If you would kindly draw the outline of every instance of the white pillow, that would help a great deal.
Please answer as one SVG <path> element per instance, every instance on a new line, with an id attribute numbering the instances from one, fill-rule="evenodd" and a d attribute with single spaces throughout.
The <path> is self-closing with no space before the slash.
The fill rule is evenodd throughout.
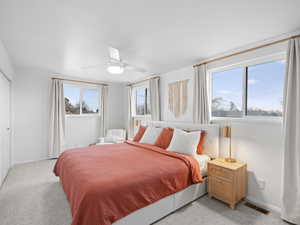
<path id="1" fill-rule="evenodd" d="M 175 152 L 192 156 L 196 157 L 197 155 L 197 148 L 201 135 L 201 131 L 186 132 L 182 130 L 178 129 L 174 129 L 174 131 L 172 139 L 170 144 L 167 150 L 171 152 Z"/>
<path id="2" fill-rule="evenodd" d="M 157 141 L 156 140 L 160 134 L 162 130 L 162 128 L 151 127 L 147 127 L 145 132 L 143 136 L 139 142 L 141 143 L 148 144 L 153 144 Z"/>

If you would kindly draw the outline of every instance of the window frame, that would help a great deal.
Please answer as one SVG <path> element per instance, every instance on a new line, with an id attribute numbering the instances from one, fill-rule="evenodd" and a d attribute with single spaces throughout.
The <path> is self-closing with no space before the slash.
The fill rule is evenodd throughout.
<path id="1" fill-rule="evenodd" d="M 214 68 L 207 70 L 207 76 L 209 80 L 209 105 L 211 121 L 254 121 L 277 122 L 282 122 L 282 116 L 250 116 L 246 114 L 247 110 L 248 90 L 247 88 L 248 86 L 247 81 L 248 83 L 248 75 L 247 71 L 249 66 L 253 66 L 270 62 L 279 61 L 286 61 L 286 55 L 284 51 L 279 53 L 261 57 L 257 57 L 256 59 L 252 59 L 232 64 Z M 222 72 L 233 69 L 241 67 L 245 68 L 244 69 L 242 91 L 243 89 L 242 100 L 242 117 L 213 117 L 211 108 L 213 92 L 213 83 L 212 79 L 213 77 L 213 73 L 218 72 Z"/>
<path id="2" fill-rule="evenodd" d="M 80 113 L 78 114 L 66 114 L 65 112 L 65 117 L 100 117 L 101 115 L 101 87 L 97 85 L 85 84 L 78 84 L 77 82 L 73 82 L 69 81 L 68 82 L 64 82 L 64 85 L 71 85 L 76 87 L 80 89 L 79 101 L 80 105 Z M 82 113 L 82 108 L 83 92 L 86 90 L 97 90 L 98 94 L 99 110 L 99 112 L 97 113 Z"/>
<path id="3" fill-rule="evenodd" d="M 132 107 L 132 117 L 135 119 L 140 119 L 151 118 L 151 112 L 150 114 L 138 115 L 136 113 L 136 89 L 141 88 L 146 88 L 148 89 L 147 94 L 149 94 L 150 96 L 149 83 L 147 82 L 142 82 L 144 83 L 136 84 L 136 85 L 132 87 L 132 94 L 131 98 L 132 102 L 133 103 L 131 107 Z M 145 103 L 146 105 L 147 103 L 147 98 Z M 151 104 L 150 106 L 150 111 L 151 109 Z M 146 108 L 147 110 L 147 107 Z"/>

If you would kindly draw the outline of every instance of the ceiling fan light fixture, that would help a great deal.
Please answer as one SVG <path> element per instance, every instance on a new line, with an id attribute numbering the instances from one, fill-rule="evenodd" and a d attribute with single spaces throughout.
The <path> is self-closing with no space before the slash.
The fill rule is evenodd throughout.
<path id="1" fill-rule="evenodd" d="M 108 65 L 107 70 L 109 73 L 114 74 L 122 74 L 124 71 L 124 67 L 123 67 L 120 65 Z"/>

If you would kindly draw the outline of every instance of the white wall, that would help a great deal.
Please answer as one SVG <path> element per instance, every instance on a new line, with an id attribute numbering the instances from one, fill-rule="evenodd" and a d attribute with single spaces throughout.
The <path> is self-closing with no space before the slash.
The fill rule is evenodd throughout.
<path id="1" fill-rule="evenodd" d="M 177 120 L 182 121 L 187 121 L 192 122 L 193 118 L 193 67 L 189 66 L 184 68 L 174 71 L 163 74 L 160 79 L 161 97 L 161 106 L 162 104 L 161 112 L 161 116 L 162 120 L 175 121 Z M 188 79 L 188 103 L 187 112 L 179 118 L 175 118 L 174 114 L 169 111 L 168 106 L 168 84 L 177 81 L 181 80 L 185 80 Z"/>
<path id="2" fill-rule="evenodd" d="M 14 74 L 14 69 L 11 61 L 4 45 L 0 39 L 0 72 L 4 74 L 6 78 L 8 78 L 11 82 L 12 83 L 13 82 Z M 13 121 L 12 115 L 13 109 L 12 102 L 12 98 L 13 94 L 11 89 L 10 91 L 10 104 L 11 102 L 10 109 L 10 119 L 9 124 L 10 122 L 10 127 L 12 127 Z M 12 137 L 10 137 L 9 146 L 10 154 L 9 159 L 10 157 L 10 162 L 7 163 L 9 164 L 8 166 L 10 167 L 12 163 L 12 150 L 13 146 Z M 12 136 L 12 129 L 10 129 L 11 134 Z M 0 135 L 0 140 L 1 142 L 2 138 Z M 1 182 L 0 184 L 1 186 Z"/>
<path id="3" fill-rule="evenodd" d="M 125 128 L 127 124 L 123 122 L 127 120 L 127 110 L 126 101 L 125 103 L 126 96 L 125 85 L 123 84 L 114 84 L 109 87 L 108 100 L 109 98 L 108 107 L 108 127 L 111 128 Z"/>
<path id="4" fill-rule="evenodd" d="M 13 99 L 14 111 L 13 143 L 14 141 L 13 154 L 13 163 L 19 163 L 44 159 L 47 157 L 48 135 L 49 122 L 48 118 L 49 114 L 49 80 L 47 76 L 47 73 L 35 70 L 16 68 L 16 74 L 13 85 L 13 91 L 14 95 Z"/>
<path id="5" fill-rule="evenodd" d="M 282 137 L 281 122 L 270 122 L 254 120 L 250 121 L 240 120 L 213 121 L 221 126 L 228 124 L 232 126 L 232 147 L 235 157 L 239 160 L 247 162 L 248 168 L 248 199 L 256 202 L 256 203 L 274 210 L 279 211 L 281 203 L 280 194 L 281 196 L 282 160 L 283 151 L 282 146 L 283 142 Z M 188 67 L 161 75 L 161 90 L 162 112 L 162 119 L 166 121 L 187 121 L 191 122 L 193 119 L 193 70 L 192 65 Z M 188 109 L 186 114 L 181 117 L 176 119 L 168 109 L 168 83 L 178 80 L 183 80 L 189 78 L 188 103 Z M 227 65 L 231 65 L 260 57 L 286 52 L 286 43 L 262 49 L 225 60 L 209 64 L 207 69 L 219 68 Z M 220 156 L 224 157 L 228 155 L 228 142 L 222 138 L 220 141 Z M 260 190 L 259 183 L 265 181 L 265 188 Z"/>
<path id="6" fill-rule="evenodd" d="M 67 116 L 65 122 L 65 148 L 68 149 L 79 147 L 88 146 L 88 145 L 96 142 L 100 135 L 100 117 L 98 116 Z"/>
<path id="7" fill-rule="evenodd" d="M 280 211 L 281 199 L 281 189 L 283 144 L 281 122 L 273 122 L 251 121 L 245 122 L 223 121 L 219 121 L 220 126 L 228 125 L 232 126 L 232 148 L 234 157 L 242 161 L 247 162 L 248 172 L 248 199 L 261 205 L 276 211 Z M 229 144 L 227 139 L 222 138 L 220 143 L 221 149 L 221 157 L 228 157 L 228 148 Z M 259 185 L 261 182 L 265 183 L 265 188 L 261 189 Z"/>
<path id="8" fill-rule="evenodd" d="M 45 71 L 26 68 L 17 68 L 13 86 L 14 100 L 13 99 L 14 111 L 14 132 L 13 163 L 20 163 L 39 160 L 47 158 L 48 146 L 49 111 L 49 101 L 50 79 L 52 73 Z M 69 147 L 74 147 L 86 145 L 95 142 L 99 134 L 96 130 L 100 130 L 97 117 L 83 117 L 79 118 L 73 117 L 68 117 L 66 120 L 66 145 Z M 118 97 L 122 92 L 124 87 L 121 85 L 112 85 L 109 89 L 109 110 L 111 112 L 108 124 L 108 128 L 123 127 L 124 122 L 123 119 L 124 114 L 123 109 L 123 99 Z M 119 110 L 121 106 L 123 110 Z"/>
<path id="9" fill-rule="evenodd" d="M 14 71 L 13 67 L 7 52 L 6 49 L 1 40 L 0 41 L 0 71 L 1 71 L 11 80 L 13 79 Z"/>

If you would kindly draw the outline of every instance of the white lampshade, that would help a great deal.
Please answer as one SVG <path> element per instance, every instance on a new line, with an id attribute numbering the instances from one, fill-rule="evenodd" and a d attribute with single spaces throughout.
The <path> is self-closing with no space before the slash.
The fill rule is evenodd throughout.
<path id="1" fill-rule="evenodd" d="M 107 71 L 112 74 L 120 74 L 124 72 L 124 67 L 123 67 L 119 65 L 110 65 L 107 67 Z"/>

